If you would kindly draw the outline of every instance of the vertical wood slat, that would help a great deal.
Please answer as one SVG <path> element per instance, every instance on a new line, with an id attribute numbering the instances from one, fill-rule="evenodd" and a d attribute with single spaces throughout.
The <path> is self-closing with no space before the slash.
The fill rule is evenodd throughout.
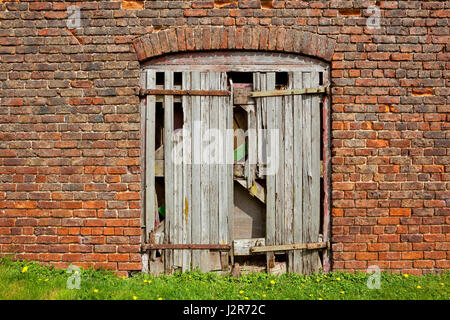
<path id="1" fill-rule="evenodd" d="M 293 129 L 294 133 L 293 138 L 293 156 L 294 160 L 293 175 L 294 184 L 293 187 L 294 212 L 293 223 L 293 237 L 294 243 L 303 243 L 303 236 L 302 232 L 303 228 L 303 186 L 302 182 L 303 178 L 302 176 L 303 164 L 303 136 L 302 132 L 303 124 L 303 107 L 302 103 L 303 101 L 302 96 L 296 95 L 293 98 Z M 302 254 L 298 250 L 293 252 L 292 272 L 299 273 L 303 273 Z M 292 76 L 293 78 L 293 88 L 304 88 L 302 81 L 302 72 L 294 72 Z"/>
<path id="2" fill-rule="evenodd" d="M 225 230 L 226 234 L 225 243 L 230 243 L 233 239 L 233 228 L 234 206 L 234 179 L 233 181 L 234 173 L 234 145 L 233 122 L 233 90 L 231 87 L 231 97 L 222 97 L 221 99 L 226 108 L 227 120 L 225 140 L 227 151 L 225 160 L 227 176 L 226 175 L 227 187 L 227 211 L 226 209 L 227 216 L 225 220 L 227 227 Z M 226 73 L 222 73 L 221 80 L 221 89 L 227 89 L 227 77 Z"/>
<path id="3" fill-rule="evenodd" d="M 293 164 L 294 160 L 293 153 L 293 127 L 294 129 L 293 120 L 293 96 L 283 96 L 285 110 L 284 115 L 284 154 L 285 158 L 284 165 L 284 195 L 285 199 L 284 204 L 284 225 L 283 236 L 284 234 L 283 243 L 285 244 L 289 244 L 293 243 L 293 224 L 292 226 L 294 212 L 293 203 L 293 185 L 295 182 L 293 179 Z M 287 251 L 287 272 L 291 271 L 292 267 L 293 253 L 292 251 Z M 293 86 L 292 73 L 289 73 L 289 79 L 288 88 L 292 90 Z"/>
<path id="4" fill-rule="evenodd" d="M 256 120 L 255 127 L 256 131 L 257 129 L 256 136 L 257 151 L 256 158 L 256 164 L 262 163 L 262 152 L 263 138 L 259 131 L 262 129 L 262 104 L 264 99 L 256 99 L 255 122 Z M 258 72 L 253 72 L 253 91 L 262 91 L 261 84 L 262 86 L 262 74 Z M 257 177 L 261 178 L 263 177 L 260 169 Z M 249 123 L 250 125 L 250 118 Z M 250 136 L 249 139 L 250 141 Z"/>
<path id="5" fill-rule="evenodd" d="M 311 195 L 310 199 L 311 203 L 311 212 L 310 237 L 309 241 L 314 242 L 319 241 L 320 215 L 320 146 L 321 135 L 320 112 L 320 95 L 312 95 L 311 98 L 311 180 Z M 320 261 L 318 251 L 314 250 L 310 252 L 312 264 L 312 269 L 311 271 L 315 273 L 319 271 Z M 316 70 L 311 73 L 311 87 L 315 87 L 319 86 L 319 74 Z"/>
<path id="6" fill-rule="evenodd" d="M 173 96 L 165 95 L 164 98 L 164 147 L 165 159 L 164 163 L 165 181 L 165 209 L 166 213 L 165 218 L 165 243 L 173 243 L 175 234 L 174 229 L 174 223 L 173 219 L 174 215 L 174 203 L 173 192 L 174 188 L 173 183 L 173 161 L 172 157 L 173 143 Z M 165 250 L 165 269 L 166 273 L 171 273 L 173 266 L 173 250 Z M 173 88 L 173 72 L 167 70 L 164 74 L 164 88 L 169 90 Z"/>
<path id="7" fill-rule="evenodd" d="M 218 185 L 219 181 L 219 165 L 218 152 L 219 144 L 216 135 L 219 124 L 219 116 L 218 109 L 221 102 L 219 97 L 215 96 L 211 98 L 210 109 L 209 113 L 210 115 L 210 128 L 213 134 L 211 137 L 211 149 L 210 180 L 210 188 L 209 192 L 210 202 L 210 219 L 209 238 L 211 244 L 219 244 L 219 189 Z M 211 74 L 210 85 L 210 90 L 219 90 L 220 86 L 220 73 L 215 72 Z"/>
<path id="8" fill-rule="evenodd" d="M 275 244 L 283 244 L 285 227 L 284 226 L 284 207 L 285 199 L 284 195 L 285 181 L 285 174 L 284 176 L 285 169 L 284 165 L 285 161 L 284 134 L 284 128 L 285 106 L 283 102 L 284 98 L 283 96 L 276 96 L 275 99 L 275 110 L 276 128 L 278 131 L 278 142 L 277 149 L 279 160 L 279 164 L 276 176 L 276 209 L 276 222 L 275 226 L 276 230 L 276 239 Z"/>
<path id="9" fill-rule="evenodd" d="M 275 224 L 276 210 L 275 212 L 276 204 L 275 197 L 276 177 L 273 173 L 269 172 L 266 177 L 267 188 L 266 201 L 266 245 L 275 245 Z M 272 130 L 276 129 L 276 119 L 275 117 L 276 113 L 274 97 L 264 97 L 267 114 L 267 124 L 268 134 L 269 135 L 273 134 Z M 277 146 L 272 145 L 276 142 L 269 136 L 267 136 L 267 161 L 272 161 L 276 155 L 272 154 L 276 147 Z M 267 73 L 266 82 L 266 90 L 275 90 L 275 73 Z M 266 254 L 267 264 L 267 272 L 269 273 L 275 256 L 271 252 Z M 267 164 L 266 169 L 269 165 L 271 164 Z"/>
<path id="10" fill-rule="evenodd" d="M 192 105 L 192 142 L 192 191 L 192 218 L 191 223 L 192 243 L 196 244 L 201 243 L 201 182 L 201 128 L 200 124 L 201 120 L 200 96 L 191 97 Z M 200 72 L 196 71 L 191 72 L 192 90 L 200 90 Z M 192 250 L 192 269 L 200 268 L 201 252 L 200 250 Z"/>
<path id="11" fill-rule="evenodd" d="M 183 189 L 183 234 L 182 243 L 186 244 L 191 243 L 191 230 L 192 210 L 191 175 L 192 166 L 191 163 L 191 156 L 192 146 L 191 147 L 192 110 L 191 105 L 193 97 L 183 96 L 182 100 L 183 110 Z M 189 250 L 183 250 L 182 271 L 185 272 L 190 270 L 192 252 Z M 191 89 L 191 76 L 190 72 L 183 72 L 182 77 L 182 89 L 185 90 Z"/>
<path id="12" fill-rule="evenodd" d="M 226 161 L 227 163 L 227 153 L 226 130 L 228 125 L 227 118 L 227 104 L 225 99 L 220 98 L 220 102 L 218 107 L 219 125 L 219 129 L 221 136 L 219 148 L 220 159 L 219 174 L 218 182 L 219 190 L 219 240 L 220 243 L 227 243 L 227 236 L 228 230 L 227 226 L 228 210 L 228 199 L 227 168 Z M 222 80 L 220 85 L 223 85 Z"/>
<path id="13" fill-rule="evenodd" d="M 247 148 L 248 152 L 247 165 L 247 188 L 251 188 L 254 183 L 256 173 L 257 153 L 257 136 L 256 132 L 257 128 L 257 117 L 255 111 L 255 105 L 247 105 L 246 107 L 248 119 L 248 126 L 247 124 L 248 132 L 248 143 Z"/>
<path id="14" fill-rule="evenodd" d="M 210 96 L 202 96 L 201 99 L 201 138 L 202 136 L 201 145 L 201 219 L 201 243 L 205 244 L 209 243 L 209 216 L 210 212 L 209 201 L 209 188 L 210 184 L 209 167 L 209 156 L 207 151 L 207 147 L 209 142 L 209 130 Z M 201 253 L 201 260 L 200 269 L 203 271 L 208 271 L 209 261 L 209 251 L 203 250 Z M 201 74 L 201 90 L 209 90 L 211 73 L 203 72 Z"/>
<path id="15" fill-rule="evenodd" d="M 183 181 L 182 158 L 183 154 L 182 145 L 183 141 L 181 133 L 179 131 L 174 133 L 173 145 L 174 151 L 174 158 L 175 156 L 173 167 L 173 200 L 174 204 L 173 227 L 174 236 L 173 238 L 175 243 L 182 243 L 183 235 L 182 221 L 183 215 Z M 173 254 L 174 256 L 174 269 L 182 268 L 183 263 L 183 250 L 174 250 Z"/>
<path id="16" fill-rule="evenodd" d="M 146 198 L 145 207 L 145 238 L 149 241 L 149 234 L 155 229 L 155 123 L 156 101 L 156 97 L 150 95 L 146 97 L 146 136 L 145 141 L 146 145 L 145 148 L 146 152 L 145 161 L 145 200 Z M 155 71 L 149 70 L 146 73 L 146 87 L 151 89 L 155 88 L 156 80 L 156 76 Z"/>

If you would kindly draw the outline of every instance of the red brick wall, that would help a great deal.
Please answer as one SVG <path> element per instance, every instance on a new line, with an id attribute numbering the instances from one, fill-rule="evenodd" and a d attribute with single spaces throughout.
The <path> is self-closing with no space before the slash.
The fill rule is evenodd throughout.
<path id="1" fill-rule="evenodd" d="M 140 270 L 140 125 L 138 92 L 140 60 L 163 52 L 220 48 L 239 48 L 239 41 L 231 45 L 230 34 L 243 41 L 243 49 L 297 52 L 331 61 L 332 73 L 332 269 L 365 270 L 370 264 L 397 272 L 421 273 L 449 268 L 450 174 L 449 45 L 449 4 L 443 1 L 85 1 L 76 4 L 81 7 L 82 27 L 68 30 L 66 8 L 75 2 L 47 1 L 1 1 L 0 9 L 0 254 L 14 254 L 16 258 L 37 260 L 63 267 L 71 263 L 127 271 Z M 176 30 L 177 48 L 165 50 L 163 42 L 151 43 L 150 33 L 169 34 L 179 26 L 188 27 Z M 367 28 L 371 5 L 377 5 L 381 10 L 380 28 Z M 200 29 L 217 32 L 221 40 L 214 36 L 197 45 L 195 31 Z"/>

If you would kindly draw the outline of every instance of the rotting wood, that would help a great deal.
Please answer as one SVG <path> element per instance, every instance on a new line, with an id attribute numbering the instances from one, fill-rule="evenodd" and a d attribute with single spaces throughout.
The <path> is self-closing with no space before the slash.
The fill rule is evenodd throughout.
<path id="1" fill-rule="evenodd" d="M 174 242 L 175 231 L 174 226 L 174 191 L 173 168 L 174 161 L 173 160 L 173 117 L 174 113 L 173 96 L 167 95 L 164 100 L 164 146 L 165 160 L 164 164 L 165 180 L 165 208 L 166 212 L 165 217 L 165 237 L 164 242 L 167 243 Z M 173 268 L 174 262 L 173 257 L 174 259 L 173 251 L 166 251 L 164 254 L 165 273 L 171 273 Z M 164 84 L 166 89 L 171 89 L 173 85 L 173 72 L 169 71 L 164 73 Z"/>
<path id="2" fill-rule="evenodd" d="M 265 196 L 265 189 L 262 185 L 255 181 L 254 182 L 254 183 L 248 190 L 251 196 L 255 197 L 263 203 L 267 202 L 266 201 Z M 235 181 L 236 181 L 245 188 L 247 188 L 247 183 L 245 180 L 239 179 L 236 178 Z"/>
<path id="3" fill-rule="evenodd" d="M 233 240 L 233 252 L 234 256 L 242 256 L 251 255 L 250 249 L 253 247 L 265 246 L 265 238 L 253 238 L 251 239 L 241 239 Z"/>
<path id="4" fill-rule="evenodd" d="M 275 222 L 276 214 L 275 210 L 276 206 L 275 189 L 276 180 L 274 173 L 266 176 L 267 191 L 266 196 L 266 245 L 275 245 Z M 266 109 L 267 129 L 270 130 L 276 129 L 275 106 L 275 98 L 271 97 L 264 98 L 267 107 Z M 275 89 L 275 73 L 267 73 L 265 80 L 266 89 L 271 90 Z M 268 151 L 267 159 L 271 159 L 271 161 L 277 156 L 272 153 L 276 148 L 273 139 L 267 139 L 267 153 Z M 275 258 L 273 253 L 268 252 L 266 255 L 266 263 L 267 273 L 270 273 L 271 268 L 273 268 L 275 263 Z"/>
<path id="5" fill-rule="evenodd" d="M 315 243 L 309 243 L 287 244 L 283 245 L 265 246 L 257 246 L 250 248 L 250 252 L 252 253 L 273 252 L 281 251 L 300 250 L 313 250 L 320 249 L 329 248 L 330 244 L 329 242 L 317 242 Z"/>
<path id="6" fill-rule="evenodd" d="M 158 89 L 141 89 L 140 92 L 140 96 L 151 95 L 170 95 L 193 96 L 230 96 L 231 92 L 230 91 L 222 90 L 180 90 Z"/>
<path id="7" fill-rule="evenodd" d="M 294 89 L 281 90 L 259 91 L 255 91 L 250 93 L 250 97 L 261 97 L 278 96 L 295 95 L 316 94 L 320 93 L 324 93 L 328 94 L 330 90 L 329 87 L 321 86 L 319 87 L 310 88 Z"/>
<path id="8" fill-rule="evenodd" d="M 146 151 L 145 164 L 147 169 L 145 171 L 145 189 L 146 201 L 145 206 L 146 238 L 148 241 L 149 234 L 154 230 L 155 224 L 155 184 L 154 186 L 155 172 L 153 169 L 155 166 L 155 113 L 156 108 L 154 97 L 147 97 L 146 102 L 146 136 L 145 140 L 146 146 Z M 154 71 L 148 70 L 146 76 L 146 83 L 147 87 L 151 88 L 155 85 L 156 77 Z"/>

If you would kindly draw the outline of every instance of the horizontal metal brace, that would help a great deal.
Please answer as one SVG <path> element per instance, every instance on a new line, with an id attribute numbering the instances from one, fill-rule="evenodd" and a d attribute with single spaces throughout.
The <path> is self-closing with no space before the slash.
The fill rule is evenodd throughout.
<path id="1" fill-rule="evenodd" d="M 321 86 L 314 88 L 292 89 L 283 90 L 263 91 L 256 91 L 250 92 L 250 97 L 268 97 L 279 96 L 294 95 L 313 94 L 324 93 L 328 94 L 330 90 L 328 86 Z"/>
<path id="2" fill-rule="evenodd" d="M 142 247 L 143 250 L 163 250 L 167 249 L 188 250 L 213 250 L 226 251 L 231 250 L 231 245 L 215 244 L 144 244 Z"/>
<path id="3" fill-rule="evenodd" d="M 141 89 L 140 92 L 140 96 L 151 95 L 173 95 L 196 96 L 230 96 L 231 92 L 230 91 L 222 90 L 177 90 L 155 89 Z"/>
<path id="4" fill-rule="evenodd" d="M 315 243 L 310 243 L 288 244 L 283 245 L 263 246 L 257 246 L 250 248 L 250 252 L 252 253 L 265 252 L 284 251 L 299 250 L 310 250 L 327 248 L 331 247 L 329 242 L 317 242 Z"/>

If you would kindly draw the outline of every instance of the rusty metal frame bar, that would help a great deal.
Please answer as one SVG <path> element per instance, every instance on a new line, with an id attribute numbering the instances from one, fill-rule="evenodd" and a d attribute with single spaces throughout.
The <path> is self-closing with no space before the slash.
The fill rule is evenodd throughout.
<path id="1" fill-rule="evenodd" d="M 230 96 L 231 92 L 230 91 L 222 90 L 180 90 L 152 89 L 140 89 L 140 96 L 151 95 L 176 95 L 199 96 Z"/>
<path id="2" fill-rule="evenodd" d="M 267 252 L 282 251 L 301 250 L 311 250 L 329 248 L 330 244 L 330 242 L 318 242 L 314 243 L 309 243 L 287 244 L 283 245 L 265 246 L 258 246 L 250 248 L 250 252 L 252 253 Z"/>
<path id="3" fill-rule="evenodd" d="M 292 89 L 284 90 L 262 91 L 256 91 L 250 92 L 250 97 L 268 97 L 279 96 L 294 95 L 313 94 L 322 93 L 329 94 L 330 90 L 329 86 L 321 86 L 314 88 Z"/>
<path id="4" fill-rule="evenodd" d="M 227 251 L 231 250 L 232 246 L 231 245 L 215 244 L 144 244 L 142 247 L 143 250 L 164 250 L 168 249 L 187 250 L 195 249 L 196 250 L 212 250 Z"/>

